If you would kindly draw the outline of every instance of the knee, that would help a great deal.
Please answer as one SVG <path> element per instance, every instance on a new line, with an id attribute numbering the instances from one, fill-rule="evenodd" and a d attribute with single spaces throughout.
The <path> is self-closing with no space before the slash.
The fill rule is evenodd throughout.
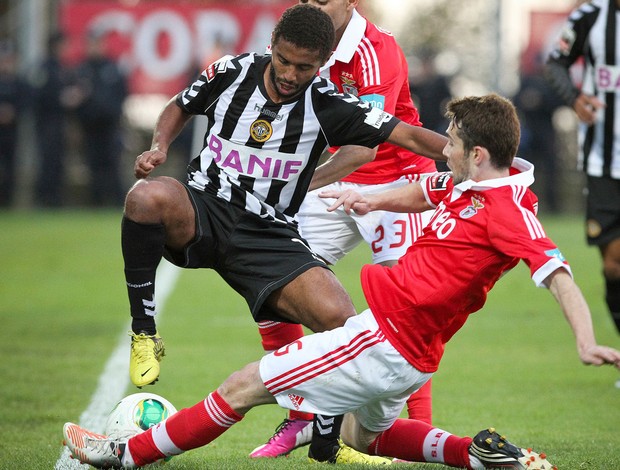
<path id="1" fill-rule="evenodd" d="M 379 433 L 372 432 L 363 427 L 352 413 L 347 413 L 344 417 L 341 429 L 341 438 L 345 444 L 363 453 L 368 453 L 368 449 L 371 444 Z"/>
<path id="2" fill-rule="evenodd" d="M 255 362 L 246 366 L 242 369 L 230 375 L 218 388 L 218 393 L 226 402 L 230 407 L 238 413 L 243 415 L 256 406 L 271 403 L 276 403 L 275 398 L 268 392 L 263 383 L 259 371 L 259 363 Z"/>
<path id="3" fill-rule="evenodd" d="M 131 218 L 139 218 L 141 214 L 157 212 L 169 200 L 171 200 L 170 193 L 170 185 L 166 183 L 163 179 L 156 178 L 154 179 L 142 179 L 135 183 L 126 196 L 125 205 L 125 214 Z"/>
<path id="4" fill-rule="evenodd" d="M 337 297 L 336 296 L 322 299 L 320 310 L 320 314 L 315 317 L 318 323 L 317 327 L 312 329 L 315 332 L 326 331 L 343 326 L 349 318 L 356 315 L 356 312 L 352 302 L 346 293 Z"/>

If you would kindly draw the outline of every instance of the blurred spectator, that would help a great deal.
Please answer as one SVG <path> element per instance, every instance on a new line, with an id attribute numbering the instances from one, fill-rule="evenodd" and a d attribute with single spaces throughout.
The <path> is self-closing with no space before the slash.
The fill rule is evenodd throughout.
<path id="1" fill-rule="evenodd" d="M 62 64 L 62 56 L 66 41 L 65 37 L 60 33 L 53 33 L 48 40 L 47 57 L 36 69 L 30 80 L 34 90 L 34 111 L 38 156 L 38 172 L 35 190 L 35 204 L 44 207 L 58 207 L 63 205 L 63 196 L 65 184 L 65 164 L 67 148 L 66 139 L 66 129 L 67 115 L 71 108 L 68 94 L 72 83 L 72 76 L 68 68 Z"/>
<path id="2" fill-rule="evenodd" d="M 78 66 L 76 72 L 77 87 L 73 97 L 79 105 L 77 107 L 77 115 L 82 131 L 83 147 L 87 165 L 90 171 L 91 204 L 95 206 L 110 206 L 122 205 L 126 189 L 122 183 L 120 168 L 120 159 L 123 147 L 121 122 L 123 111 L 123 104 L 127 94 L 127 80 L 117 63 L 107 56 L 105 35 L 97 31 L 90 31 L 86 39 L 86 58 Z"/>
<path id="3" fill-rule="evenodd" d="M 536 180 L 533 187 L 541 199 L 540 210 L 547 212 L 557 212 L 561 209 L 558 196 L 558 188 L 559 182 L 556 149 L 556 133 L 553 124 L 553 116 L 556 110 L 563 104 L 544 77 L 542 70 L 542 59 L 539 59 L 535 65 L 522 74 L 520 87 L 513 99 L 515 105 L 520 115 L 522 126 L 522 131 L 519 154 L 535 165 L 535 174 Z"/>
<path id="4" fill-rule="evenodd" d="M 448 78 L 437 71 L 435 64 L 436 55 L 431 50 L 423 49 L 415 56 L 418 60 L 417 66 L 412 67 L 412 74 L 410 78 L 410 91 L 414 102 L 419 112 L 422 123 L 424 127 L 435 131 L 444 135 L 449 123 L 444 115 L 445 111 L 445 104 L 452 98 Z M 446 170 L 447 168 L 443 162 L 436 162 L 438 170 Z"/>
<path id="5" fill-rule="evenodd" d="M 16 183 L 16 152 L 18 137 L 18 127 L 21 113 L 28 107 L 30 94 L 28 88 L 27 81 L 20 76 L 17 71 L 17 57 L 12 44 L 3 42 L 0 46 L 0 207 L 10 207 L 14 202 Z"/>

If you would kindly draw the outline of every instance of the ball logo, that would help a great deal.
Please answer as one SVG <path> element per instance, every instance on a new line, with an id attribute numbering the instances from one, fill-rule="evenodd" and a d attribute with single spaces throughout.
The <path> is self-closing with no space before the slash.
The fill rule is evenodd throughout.
<path id="1" fill-rule="evenodd" d="M 250 129 L 250 134 L 253 139 L 258 142 L 264 142 L 268 140 L 272 136 L 273 130 L 271 125 L 268 121 L 262 120 L 256 120 L 251 124 Z"/>

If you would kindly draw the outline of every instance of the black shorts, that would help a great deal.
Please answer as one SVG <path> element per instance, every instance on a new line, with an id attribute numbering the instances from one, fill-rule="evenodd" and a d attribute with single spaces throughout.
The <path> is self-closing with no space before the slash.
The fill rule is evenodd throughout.
<path id="1" fill-rule="evenodd" d="M 166 248 L 165 259 L 182 268 L 213 268 L 236 291 L 244 297 L 255 320 L 291 321 L 282 317 L 275 311 L 264 305 L 265 300 L 275 290 L 285 285 L 310 268 L 317 266 L 329 269 L 323 261 L 312 251 L 295 227 L 262 218 L 210 194 L 196 190 L 186 185 L 187 192 L 195 210 L 196 218 L 196 235 L 194 240 L 186 246 L 184 250 L 175 252 Z"/>
<path id="2" fill-rule="evenodd" d="M 588 176 L 587 179 L 588 190 L 586 212 L 586 225 L 587 241 L 589 245 L 605 245 L 616 239 L 620 238 L 620 180 L 607 177 L 596 177 Z"/>

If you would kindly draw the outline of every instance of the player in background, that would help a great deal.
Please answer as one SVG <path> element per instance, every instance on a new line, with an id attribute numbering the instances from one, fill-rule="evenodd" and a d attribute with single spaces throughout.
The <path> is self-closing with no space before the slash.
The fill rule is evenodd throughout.
<path id="1" fill-rule="evenodd" d="M 558 248 L 546 235 L 535 214 L 537 199 L 529 188 L 534 179 L 532 164 L 515 156 L 519 144 L 520 124 L 513 103 L 495 94 L 450 101 L 448 139 L 444 150 L 451 173 L 440 173 L 416 183 L 382 193 L 364 196 L 354 191 L 327 191 L 322 196 L 335 199 L 329 210 L 342 206 L 363 214 L 373 210 L 414 211 L 436 208 L 427 229 L 395 266 L 364 265 L 360 281 L 370 309 L 348 319 L 342 328 L 305 336 L 233 374 L 203 400 L 129 440 L 106 438 L 67 422 L 63 429 L 71 453 L 85 463 L 132 468 L 208 444 L 237 422 L 254 406 L 276 402 L 282 406 L 322 414 L 347 414 L 342 429 L 342 440 L 359 451 L 412 461 L 429 462 L 470 469 L 500 468 L 540 470 L 553 468 L 543 455 L 513 445 L 491 428 L 480 432 L 473 438 L 456 436 L 422 421 L 398 418 L 401 410 L 411 393 L 423 385 L 438 368 L 446 343 L 463 325 L 470 314 L 482 309 L 489 291 L 505 272 L 524 259 L 535 285 L 547 288 L 559 304 L 573 332 L 579 358 L 584 364 L 620 366 L 620 351 L 596 344 L 589 308 Z"/>
<path id="2" fill-rule="evenodd" d="M 545 74 L 551 84 L 566 103 L 574 109 L 581 122 L 579 129 L 579 166 L 586 173 L 587 181 L 586 231 L 588 244 L 598 247 L 602 257 L 606 303 L 617 330 L 620 334 L 620 0 L 595 0 L 581 5 L 571 13 L 561 35 L 557 48 L 550 53 L 545 69 Z M 573 83 L 568 70 L 580 58 L 584 59 L 583 85 L 579 88 Z M 615 384 L 620 389 L 620 379 Z"/>
<path id="3" fill-rule="evenodd" d="M 432 212 L 406 214 L 382 211 L 362 216 L 347 213 L 341 209 L 327 213 L 328 203 L 319 197 L 319 191 L 353 189 L 365 194 L 378 192 L 408 184 L 437 169 L 434 161 L 386 142 L 372 150 L 356 146 L 342 147 L 338 155 L 315 172 L 310 188 L 298 214 L 301 234 L 315 253 L 332 266 L 364 240 L 370 248 L 373 262 L 387 266 L 394 265 L 421 233 Z M 360 100 L 385 111 L 412 125 L 422 125 L 410 94 L 408 66 L 404 54 L 392 34 L 378 27 L 360 15 L 356 9 L 360 0 L 300 0 L 300 4 L 309 4 L 319 8 L 330 15 L 336 30 L 336 45 L 334 53 L 320 71 L 320 75 L 331 80 L 341 92 L 358 96 Z M 250 457 L 277 457 L 309 443 L 312 435 L 312 416 L 292 410 L 268 441 L 251 452 Z M 302 326 L 288 323 L 258 322 L 262 345 L 267 352 L 273 351 L 303 336 Z M 409 417 L 432 422 L 431 381 L 410 398 L 407 405 Z M 340 165 L 341 180 L 328 185 L 323 175 L 333 175 L 334 165 Z M 315 420 L 314 427 L 320 426 L 323 433 L 332 426 L 332 417 Z M 335 440 L 338 417 L 336 427 L 329 434 Z"/>
<path id="4" fill-rule="evenodd" d="M 308 5 L 297 5 L 286 10 L 272 34 L 272 55 L 244 54 L 226 57 L 208 67 L 194 83 L 170 100 L 158 117 L 150 149 L 136 158 L 134 173 L 139 180 L 127 194 L 122 226 L 121 241 L 132 323 L 130 378 L 138 388 L 158 380 L 164 344 L 156 329 L 155 274 L 162 257 L 183 268 L 212 268 L 246 300 L 255 320 L 286 321 L 302 324 L 314 332 L 342 326 L 356 312 L 348 294 L 325 263 L 313 253 L 299 233 L 295 217 L 310 184 L 316 165 L 327 146 L 354 144 L 373 148 L 387 140 L 439 159 L 447 138 L 429 130 L 409 125 L 377 108 L 371 107 L 352 96 L 337 94 L 334 85 L 317 74 L 331 54 L 335 36 L 333 22 L 325 12 Z M 186 185 L 170 177 L 149 177 L 155 168 L 166 162 L 169 146 L 193 115 L 205 115 L 208 119 L 202 152 L 189 165 Z M 359 454 L 339 445 L 314 451 L 318 460 L 358 461 Z"/>

